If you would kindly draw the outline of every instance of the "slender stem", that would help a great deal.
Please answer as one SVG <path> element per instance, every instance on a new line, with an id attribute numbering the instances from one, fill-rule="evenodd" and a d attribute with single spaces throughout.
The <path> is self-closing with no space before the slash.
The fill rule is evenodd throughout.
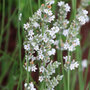
<path id="1" fill-rule="evenodd" d="M 29 74 L 32 74 L 28 72 L 28 68 L 29 64 L 28 57 L 26 63 L 27 61 L 27 82 L 29 85 L 29 80 L 31 75 Z"/>
<path id="2" fill-rule="evenodd" d="M 70 24 L 72 20 L 75 19 L 76 15 L 76 10 L 77 0 L 72 0 L 72 10 L 70 20 Z"/>
<path id="3" fill-rule="evenodd" d="M 71 21 L 75 19 L 76 15 L 76 0 L 72 0 L 72 11 L 70 19 L 70 24 L 71 22 Z M 70 70 L 68 70 L 67 78 L 68 90 L 70 90 Z M 68 50 L 68 62 L 69 60 L 70 52 Z"/>
<path id="4" fill-rule="evenodd" d="M 8 22 L 8 27 L 7 31 L 6 40 L 5 50 L 7 53 L 8 48 L 8 44 L 10 31 L 10 22 Z M 9 4 L 8 7 L 9 5 L 8 10 L 8 21 L 11 17 L 10 18 L 11 14 L 11 1 L 7 4 Z"/>
<path id="5" fill-rule="evenodd" d="M 20 90 L 22 90 L 22 68 L 21 55 L 21 43 L 20 30 L 20 22 L 18 20 L 18 38 L 19 50 L 19 55 L 20 67 L 20 77 L 19 82 L 21 85 L 20 86 Z M 20 13 L 20 0 L 18 2 L 18 17 Z"/>
<path id="6" fill-rule="evenodd" d="M 38 1 L 38 8 L 40 8 L 40 5 L 41 1 L 39 0 Z"/>
<path id="7" fill-rule="evenodd" d="M 0 49 L 2 44 L 2 40 L 4 29 L 4 25 L 5 13 L 5 0 L 3 0 L 3 4 L 2 11 L 2 23 L 1 28 L 0 41 Z"/>
<path id="8" fill-rule="evenodd" d="M 30 0 L 30 5 L 31 17 L 33 15 L 32 4 L 32 0 Z"/>
<path id="9" fill-rule="evenodd" d="M 68 84 L 68 90 L 70 90 L 70 70 L 68 70 L 67 79 L 67 84 L 68 82 L 67 86 Z M 70 52 L 68 50 L 68 62 L 69 60 Z"/>
<path id="10" fill-rule="evenodd" d="M 68 70 L 68 90 L 70 90 L 70 70 Z"/>
<path id="11" fill-rule="evenodd" d="M 62 69 L 62 73 L 64 76 L 63 80 L 64 86 L 64 90 L 66 90 L 66 85 L 65 76 L 63 64 L 63 58 L 62 60 L 63 54 L 62 56 L 62 51 L 60 49 L 60 56 Z M 61 34 L 59 40 L 60 46 L 59 46 L 61 49 L 61 39 L 62 41 Z"/>
<path id="12" fill-rule="evenodd" d="M 89 67 L 89 63 L 86 69 L 85 78 L 85 84 L 86 84 L 88 71 Z M 90 48 L 88 54 L 88 59 L 86 60 L 90 60 Z"/>

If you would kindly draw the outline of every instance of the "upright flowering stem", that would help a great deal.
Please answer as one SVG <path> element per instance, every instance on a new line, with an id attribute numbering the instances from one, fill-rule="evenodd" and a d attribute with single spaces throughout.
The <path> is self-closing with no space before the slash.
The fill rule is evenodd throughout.
<path id="1" fill-rule="evenodd" d="M 20 89 L 22 90 L 22 69 L 21 56 L 21 43 L 20 30 L 20 22 L 18 20 L 18 42 L 19 46 L 18 44 L 19 50 L 19 54 L 20 66 L 20 76 L 18 86 L 18 90 L 19 88 L 19 83 L 20 85 Z M 18 17 L 20 13 L 20 0 L 18 2 Z"/>
<path id="2" fill-rule="evenodd" d="M 75 20 L 76 14 L 76 8 L 77 4 L 76 6 L 77 0 L 72 0 L 72 10 L 70 19 L 70 23 L 74 18 Z"/>
<path id="3" fill-rule="evenodd" d="M 64 65 L 63 60 L 62 56 L 63 58 L 62 51 L 61 49 L 60 51 L 60 58 L 62 65 L 61 63 L 62 69 L 62 73 L 64 76 L 63 80 L 64 86 L 64 90 L 66 90 L 66 84 L 65 77 L 64 68 L 63 64 Z M 61 47 L 61 41 L 62 39 L 60 34 L 60 40 L 59 38 L 60 42 L 60 49 Z"/>
<path id="4" fill-rule="evenodd" d="M 68 82 L 67 81 L 68 84 L 68 90 L 70 90 L 70 70 L 68 68 L 68 76 L 67 74 Z M 68 63 L 69 61 L 70 52 L 68 50 Z"/>
<path id="5" fill-rule="evenodd" d="M 76 16 L 76 0 L 72 0 L 72 9 L 71 20 L 74 20 Z M 68 70 L 68 78 L 67 76 L 68 80 L 68 90 L 70 90 L 70 70 Z M 70 52 L 68 50 L 68 62 L 69 60 Z"/>
<path id="6" fill-rule="evenodd" d="M 42 4 L 40 8 L 31 16 L 33 17 L 29 17 L 29 21 L 25 24 L 24 23 L 25 35 L 26 36 L 23 45 L 24 43 L 25 54 L 25 58 L 26 62 L 24 66 L 24 67 L 27 72 L 27 81 L 24 85 L 26 89 L 27 90 L 36 90 L 35 85 L 36 87 L 34 80 L 31 78 L 30 73 L 33 72 L 37 72 L 37 70 L 39 70 L 39 74 L 38 81 L 41 83 L 37 84 L 40 85 L 37 89 L 41 90 L 45 89 L 46 90 L 54 90 L 57 85 L 58 85 L 60 80 L 62 80 L 64 74 L 63 84 L 64 82 L 64 90 L 70 90 L 70 70 L 75 70 L 79 65 L 77 61 L 75 63 L 75 60 L 71 61 L 71 56 L 72 52 L 76 49 L 76 46 L 80 45 L 80 42 L 78 37 L 77 36 L 79 33 L 80 26 L 84 24 L 88 21 L 87 11 L 80 8 L 78 11 L 81 11 L 76 15 L 75 13 L 72 20 L 74 21 L 70 22 L 70 26 L 68 28 L 69 21 L 66 19 L 67 17 L 68 12 L 70 12 L 70 6 L 66 3 L 62 1 L 60 2 L 58 2 L 58 6 L 60 7 L 57 21 L 56 21 L 51 28 L 50 25 L 51 27 L 51 22 L 54 21 L 55 17 L 52 12 L 51 9 L 52 6 L 51 6 L 54 2 L 54 0 L 45 0 L 45 4 Z M 55 55 L 56 51 L 55 49 L 50 46 L 55 45 L 56 45 L 57 49 L 61 50 L 61 54 L 62 70 L 63 75 L 52 76 L 55 72 L 55 69 L 58 68 L 61 63 L 58 61 L 54 61 L 51 59 L 52 55 Z M 65 63 L 63 67 L 62 50 L 67 50 L 68 52 L 68 56 L 63 57 L 65 59 Z M 64 68 L 67 72 L 67 82 L 65 82 L 65 79 Z M 59 40 L 56 39 L 56 34 L 59 35 Z M 32 11 L 32 6 L 30 5 L 31 6 L 31 13 Z M 38 63 L 38 69 L 37 66 L 37 61 Z M 30 3 L 31 5 L 31 0 L 30 1 Z M 61 87 L 57 88 L 60 89 L 60 88 Z M 75 7 L 74 5 L 73 7 Z M 65 38 L 62 38 L 63 37 Z"/>
<path id="7" fill-rule="evenodd" d="M 30 74 L 27 70 L 27 81 L 28 85 L 29 83 L 30 79 L 29 81 L 30 77 Z M 26 62 L 27 66 L 27 69 L 30 68 L 28 67 L 29 65 L 28 57 Z M 27 54 L 28 56 L 28 53 Z"/>

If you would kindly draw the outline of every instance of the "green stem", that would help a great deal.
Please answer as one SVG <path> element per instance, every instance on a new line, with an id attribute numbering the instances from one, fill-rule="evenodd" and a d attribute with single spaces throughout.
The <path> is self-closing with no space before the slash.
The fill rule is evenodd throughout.
<path id="1" fill-rule="evenodd" d="M 89 63 L 87 69 L 86 67 L 85 78 L 85 84 L 86 84 L 88 71 L 89 67 Z M 87 61 L 88 59 L 88 63 L 90 59 L 90 48 L 89 50 L 88 57 Z"/>
<path id="2" fill-rule="evenodd" d="M 21 84 L 20 86 L 20 90 L 22 90 L 22 62 L 21 62 L 21 35 L 20 35 L 20 22 L 18 21 L 18 45 L 19 45 L 20 79 L 19 80 L 20 81 L 19 84 Z M 20 0 L 18 1 L 18 8 L 19 10 L 18 10 L 18 17 L 20 13 Z M 19 86 L 18 86 L 19 87 Z M 18 89 L 19 89 L 19 88 Z"/>
<path id="3" fill-rule="evenodd" d="M 8 27 L 7 31 L 6 40 L 5 50 L 7 53 L 8 48 L 8 44 L 10 31 L 10 22 L 8 22 Z M 10 18 L 11 14 L 11 1 L 7 4 L 9 4 L 8 7 L 9 5 L 8 10 L 8 21 L 11 17 Z"/>
<path id="4" fill-rule="evenodd" d="M 76 7 L 77 3 L 76 5 L 77 1 L 78 0 L 72 0 L 72 10 L 70 20 L 70 24 L 71 22 L 71 21 L 75 19 L 76 15 Z"/>
<path id="5" fill-rule="evenodd" d="M 29 80 L 31 75 L 32 74 L 28 72 L 28 70 L 29 62 L 27 58 L 27 82 L 29 85 Z M 31 78 L 32 78 L 32 77 L 31 76 Z"/>
<path id="6" fill-rule="evenodd" d="M 60 57 L 62 69 L 62 73 L 64 76 L 63 80 L 64 86 L 64 90 L 68 90 L 66 88 L 66 82 L 65 77 L 64 68 L 63 63 L 64 65 L 63 60 L 62 56 L 63 58 L 62 51 L 60 49 Z M 61 39 L 62 41 L 61 34 L 59 39 L 60 47 L 61 49 Z"/>
<path id="7" fill-rule="evenodd" d="M 32 4 L 32 0 L 30 0 L 30 5 L 31 17 L 33 15 Z"/>
<path id="8" fill-rule="evenodd" d="M 70 90 L 70 70 L 68 70 L 67 79 L 68 90 Z M 68 62 L 69 60 L 70 52 L 68 50 Z"/>
<path id="9" fill-rule="evenodd" d="M 67 81 L 68 85 L 68 90 L 70 90 L 70 70 L 68 70 L 68 75 L 67 79 L 68 77 L 68 83 Z"/>
<path id="10" fill-rule="evenodd" d="M 0 41 L 0 49 L 2 44 L 2 40 L 4 29 L 4 25 L 5 13 L 5 0 L 3 0 L 3 4 L 2 11 L 2 24 L 1 28 Z"/>
<path id="11" fill-rule="evenodd" d="M 79 79 L 79 86 L 80 90 L 84 90 L 84 86 L 83 77 L 83 72 L 79 70 L 82 68 L 81 64 L 82 56 L 81 47 L 79 45 L 76 50 L 76 59 L 79 63 L 78 75 Z"/>
<path id="12" fill-rule="evenodd" d="M 41 1 L 39 0 L 38 1 L 38 8 L 40 8 L 40 5 Z"/>

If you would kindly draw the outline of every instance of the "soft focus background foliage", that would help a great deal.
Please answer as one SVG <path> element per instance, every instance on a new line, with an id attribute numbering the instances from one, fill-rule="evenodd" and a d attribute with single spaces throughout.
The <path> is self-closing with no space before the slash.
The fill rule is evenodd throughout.
<path id="1" fill-rule="evenodd" d="M 20 5 L 17 4 L 19 4 L 19 0 L 0 0 L 0 90 L 20 90 L 19 87 L 23 87 L 21 90 L 24 90 L 23 83 L 26 77 L 25 70 L 23 69 L 24 59 L 23 38 L 24 40 L 23 25 L 28 19 L 31 15 L 30 6 L 30 0 L 20 0 Z M 90 90 L 90 66 L 89 64 L 88 68 L 83 71 L 79 71 L 81 72 L 78 74 L 74 74 L 74 72 L 72 73 L 71 77 L 72 81 L 71 79 L 72 86 L 71 84 L 71 90 L 84 90 L 79 88 L 81 87 L 79 86 L 84 86 L 85 88 L 85 90 Z M 79 49 L 80 50 L 82 58 L 83 59 L 87 59 L 90 64 L 90 22 L 89 22 L 82 26 L 81 31 L 81 48 L 82 49 L 78 48 L 77 55 L 78 56 Z M 19 38 L 18 31 L 18 23 L 19 25 L 18 18 L 18 8 L 20 8 L 20 13 L 22 13 L 22 22 L 20 22 L 21 27 L 20 30 L 20 36 Z M 38 0 L 31 0 L 32 5 L 32 9 L 34 13 L 38 8 Z M 56 15 L 57 13 L 57 8 L 55 3 L 53 6 L 53 11 Z M 36 73 L 32 73 L 33 78 L 37 81 L 37 77 L 36 79 L 37 74 Z M 62 0 L 69 3 L 70 6 L 71 4 L 71 0 Z M 80 0 L 77 0 L 77 7 L 79 6 Z M 87 7 L 87 9 L 89 12 L 89 17 L 90 15 L 90 7 Z M 41 2 L 42 4 L 44 0 L 41 0 Z M 21 82 L 20 77 L 22 77 L 22 81 Z M 55 0 L 57 2 L 61 0 Z M 86 87 L 89 87 L 89 89 L 86 89 Z M 70 17 L 70 14 L 67 16 Z M 62 83 L 62 87 L 64 86 Z M 78 76 L 79 74 L 81 76 Z M 21 71 L 22 68 L 22 73 Z M 81 83 L 78 82 L 80 81 Z M 20 60 L 21 58 L 21 62 Z"/>

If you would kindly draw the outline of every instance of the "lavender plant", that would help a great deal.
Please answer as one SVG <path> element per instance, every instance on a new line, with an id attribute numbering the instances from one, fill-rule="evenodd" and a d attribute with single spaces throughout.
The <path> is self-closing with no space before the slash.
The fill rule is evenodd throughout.
<path id="1" fill-rule="evenodd" d="M 56 49 L 52 47 L 52 45 L 58 47 L 56 48 L 63 51 L 66 50 L 68 51 L 68 56 L 63 56 L 63 59 L 65 59 L 64 68 L 68 73 L 69 77 L 70 76 L 69 74 L 70 70 L 75 70 L 73 69 L 78 68 L 79 64 L 78 61 L 72 60 L 71 53 L 76 50 L 76 47 L 80 45 L 80 41 L 78 37 L 78 35 L 80 31 L 80 27 L 90 20 L 89 19 L 87 15 L 88 13 L 89 12 L 80 7 L 80 8 L 77 9 L 76 19 L 75 17 L 74 20 L 70 22 L 69 21 L 67 18 L 68 11 L 69 13 L 70 11 L 70 6 L 66 3 L 62 1 L 58 2 L 59 11 L 58 12 L 58 19 L 56 20 L 51 9 L 52 8 L 52 4 L 54 4 L 54 0 L 45 0 L 45 3 L 41 5 L 41 6 L 31 17 L 30 16 L 28 21 L 24 26 L 25 39 L 24 41 L 25 57 L 26 63 L 25 61 L 24 67 L 27 72 L 27 78 L 24 85 L 26 90 L 37 90 L 35 89 L 42 90 L 54 90 L 55 88 L 64 77 L 65 79 L 65 75 L 61 75 L 53 76 L 57 67 L 58 69 L 62 63 L 51 59 L 51 56 L 55 55 L 56 51 Z M 39 84 L 36 84 L 35 82 L 30 75 L 32 71 L 33 72 L 37 72 L 39 69 L 39 76 L 38 78 Z M 57 33 L 60 37 L 59 40 L 56 39 Z M 20 14 L 19 21 L 20 20 L 22 19 L 20 18 L 22 15 Z M 68 90 L 69 90 L 69 84 L 68 85 Z M 53 26 L 52 23 L 52 22 L 54 22 Z M 69 83 L 69 79 L 68 78 L 68 83 Z M 64 39 L 62 38 L 63 36 L 64 38 Z"/>

